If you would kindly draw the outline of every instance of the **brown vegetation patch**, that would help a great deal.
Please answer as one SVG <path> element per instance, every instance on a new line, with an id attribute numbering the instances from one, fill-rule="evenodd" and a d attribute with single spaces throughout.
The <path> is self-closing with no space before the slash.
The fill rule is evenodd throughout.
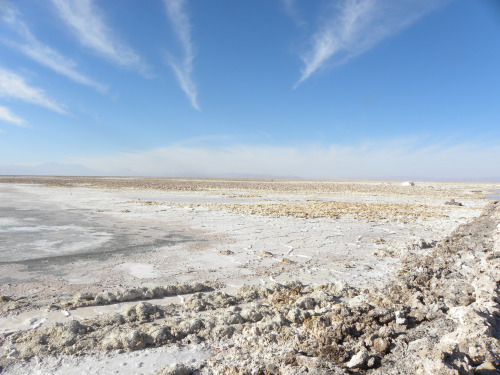
<path id="1" fill-rule="evenodd" d="M 353 217 L 364 220 L 386 220 L 405 221 L 421 219 L 447 217 L 452 208 L 448 207 L 439 207 L 420 204 L 395 204 L 339 202 L 332 201 L 328 202 L 321 201 L 307 202 L 272 203 L 252 204 L 198 203 L 194 204 L 166 202 L 147 202 L 135 201 L 130 203 L 136 203 L 150 205 L 165 205 L 177 207 L 185 207 L 194 208 L 201 207 L 213 210 L 221 210 L 248 215 L 256 215 L 276 217 L 281 217 L 288 216 L 300 218 L 332 218 L 336 219 L 344 216 Z"/>

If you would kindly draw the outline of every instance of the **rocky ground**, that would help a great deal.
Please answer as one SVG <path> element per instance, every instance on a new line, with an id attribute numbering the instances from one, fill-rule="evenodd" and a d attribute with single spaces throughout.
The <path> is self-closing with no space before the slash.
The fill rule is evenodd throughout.
<path id="1" fill-rule="evenodd" d="M 154 286 L 89 288 L 85 292 L 56 295 L 44 308 L 68 317 L 63 321 L 37 327 L 35 320 L 31 329 L 11 330 L 0 335 L 0 365 L 4 373 L 77 373 L 92 359 L 94 367 L 104 355 L 110 360 L 122 356 L 121 366 L 132 361 L 136 367 L 125 372 L 125 367 L 113 368 L 118 373 L 205 374 L 497 374 L 500 368 L 500 203 L 494 201 L 486 206 L 477 204 L 482 214 L 468 214 L 460 225 L 443 237 L 432 241 L 416 241 L 405 251 L 389 254 L 402 258 L 395 272 L 383 282 L 358 282 L 353 286 L 346 277 L 321 283 L 287 277 L 260 285 L 245 283 L 237 288 L 228 288 L 226 283 L 215 280 L 205 282 L 189 281 Z M 410 205 L 423 206 L 420 215 L 434 225 L 462 209 L 454 204 L 441 207 L 434 200 L 450 197 L 450 190 L 426 188 L 424 201 L 406 201 L 404 193 L 394 193 L 400 201 L 394 200 L 384 213 L 376 206 L 362 207 L 370 202 L 351 202 L 344 196 L 344 202 L 328 200 L 329 210 L 317 207 L 320 212 L 333 212 L 331 216 L 318 214 L 312 216 L 337 221 L 340 210 L 356 207 L 350 214 L 359 215 L 356 220 L 383 222 L 415 222 Z M 238 202 L 232 209 L 219 202 L 181 203 L 207 210 L 224 210 L 262 217 L 288 216 L 298 220 L 310 220 L 311 216 L 297 216 L 296 212 L 305 212 L 318 201 L 314 199 L 311 203 L 282 201 L 266 207 L 264 202 Z M 147 369 L 147 358 L 133 360 L 130 353 L 154 353 L 162 348 L 195 353 L 190 359 L 170 364 L 158 371 Z M 1 297 L 0 306 L 6 316 L 23 312 L 37 300 L 6 293 Z M 274 260 L 273 266 L 294 261 L 292 248 L 283 257 L 259 252 L 256 257 Z M 76 318 L 85 311 L 126 303 L 122 310 L 90 315 L 88 319 Z M 129 201 L 130 207 L 159 208 L 166 203 L 159 200 Z M 466 202 L 474 192 L 460 187 L 453 191 L 453 198 Z M 385 238 L 373 238 L 384 254 L 392 249 L 384 246 Z M 402 189 L 395 185 L 384 191 L 385 197 Z M 237 249 L 216 250 L 229 257 Z M 362 185 L 360 194 L 365 198 L 370 187 Z M 238 196 L 256 194 L 255 189 L 250 193 L 237 190 Z M 380 195 L 380 188 L 370 194 Z M 175 207 L 176 202 L 168 202 L 169 207 Z M 350 262 L 342 265 L 349 271 Z"/>

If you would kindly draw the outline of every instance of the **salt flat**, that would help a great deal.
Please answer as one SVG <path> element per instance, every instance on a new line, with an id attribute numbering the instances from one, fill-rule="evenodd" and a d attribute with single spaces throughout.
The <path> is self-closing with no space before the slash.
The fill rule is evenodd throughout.
<path id="1" fill-rule="evenodd" d="M 76 294 L 95 293 L 122 288 L 155 287 L 176 283 L 209 282 L 222 292 L 233 293 L 242 285 L 273 286 L 296 280 L 312 286 L 343 281 L 356 289 L 381 287 L 394 277 L 401 264 L 401 258 L 410 254 L 424 254 L 461 224 L 469 222 L 479 215 L 488 202 L 484 197 L 499 186 L 492 184 L 417 182 L 415 186 L 401 186 L 401 182 L 375 182 L 272 180 L 72 178 L 17 178 L 1 177 L 0 183 L 0 294 L 11 301 L 3 304 L 0 320 L 0 332 L 7 333 L 46 329 L 56 322 L 83 321 L 121 310 L 137 303 L 124 301 L 100 307 L 73 306 L 68 314 L 46 307 L 52 304 L 61 306 Z M 153 300 L 159 305 L 168 306 L 185 298 L 167 297 Z M 8 345 L 5 337 L 2 341 L 5 356 Z M 463 205 L 445 204 L 453 199 Z"/>
<path id="2" fill-rule="evenodd" d="M 358 286 L 384 281 L 398 264 L 397 257 L 373 256 L 379 250 L 399 253 L 420 239 L 437 240 L 450 233 L 458 224 L 478 215 L 485 202 L 481 195 L 470 193 L 465 189 L 487 191 L 487 186 L 456 184 L 425 184 L 415 187 L 401 187 L 396 184 L 355 183 L 360 192 L 345 190 L 329 193 L 323 182 L 308 182 L 306 188 L 296 189 L 295 184 L 306 184 L 303 180 L 290 182 L 291 189 L 283 189 L 283 182 L 265 182 L 264 188 L 257 185 L 259 181 L 238 182 L 235 189 L 229 180 L 226 189 L 221 180 L 215 180 L 217 191 L 210 187 L 189 191 L 167 190 L 136 188 L 133 180 L 128 180 L 129 185 L 109 188 L 107 179 L 103 179 L 106 188 L 23 185 L 4 184 L 0 186 L 2 218 L 0 237 L 2 244 L 2 288 L 18 288 L 26 282 L 36 280 L 37 295 L 42 297 L 44 285 L 58 285 L 62 290 L 82 290 L 123 285 L 158 285 L 171 282 L 200 280 L 221 281 L 229 285 L 240 285 L 244 283 L 265 283 L 277 280 L 299 279 L 308 282 L 324 282 L 340 278 Z M 317 207 L 326 204 L 342 204 L 343 216 L 326 217 L 296 218 L 297 214 L 318 211 Z M 444 206 L 447 200 L 459 196 L 465 206 Z M 392 204 L 391 210 L 401 211 L 401 218 L 378 209 Z M 196 189 L 198 180 L 186 183 Z M 407 216 L 413 213 L 414 205 L 417 216 Z M 270 212 L 260 212 L 270 206 Z M 212 181 L 200 180 L 206 184 Z M 362 188 L 369 188 L 369 194 Z"/>

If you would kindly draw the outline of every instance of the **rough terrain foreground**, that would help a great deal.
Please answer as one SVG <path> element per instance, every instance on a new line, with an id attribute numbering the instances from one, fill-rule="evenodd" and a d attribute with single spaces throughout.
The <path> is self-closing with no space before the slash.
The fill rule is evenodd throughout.
<path id="1" fill-rule="evenodd" d="M 63 354 L 77 354 L 97 348 L 107 351 L 120 349 L 131 350 L 181 343 L 202 343 L 216 349 L 217 355 L 191 368 L 182 364 L 166 368 L 160 374 L 187 374 L 191 373 L 214 374 L 338 374 L 364 372 L 379 374 L 493 374 L 500 366 L 500 297 L 499 292 L 500 270 L 500 203 L 492 202 L 479 217 L 468 224 L 462 225 L 448 237 L 438 243 L 424 256 L 406 256 L 396 279 L 379 290 L 357 290 L 342 283 L 308 286 L 295 281 L 272 287 L 242 286 L 233 296 L 217 291 L 193 294 L 183 306 L 167 307 L 141 302 L 120 314 L 112 314 L 92 320 L 59 324 L 41 331 L 14 334 L 3 338 L 10 343 L 10 354 L 2 357 L 2 366 L 8 372 L 9 363 L 36 356 Z M 200 284 L 148 290 L 152 295 L 181 294 L 211 287 Z M 75 303 L 101 304 L 116 301 L 118 294 L 101 293 L 77 297 Z M 186 309 L 189 317 L 181 319 L 175 309 Z M 141 298 L 138 291 L 129 291 L 131 298 Z"/>
<path id="2" fill-rule="evenodd" d="M 264 285 L 245 284 L 233 290 L 219 281 L 188 281 L 159 286 L 110 287 L 57 297 L 46 308 L 69 318 L 49 325 L 34 323 L 30 329 L 14 329 L 2 335 L 0 365 L 5 373 L 60 373 L 70 364 L 84 372 L 89 362 L 95 367 L 118 356 L 131 354 L 115 369 L 117 373 L 146 373 L 147 361 L 141 354 L 165 348 L 180 353 L 184 350 L 198 351 L 194 362 L 184 360 L 160 370 L 158 374 L 343 374 L 361 373 L 382 374 L 496 374 L 500 367 L 500 204 L 492 201 L 477 218 L 471 218 L 439 241 L 418 241 L 399 253 L 403 258 L 395 275 L 383 283 L 365 278 L 366 288 L 359 280 L 355 287 L 349 285 L 348 278 L 329 279 L 323 284 L 304 279 L 297 281 L 275 280 Z M 23 298 L 5 294 L 2 298 L 2 311 L 8 316 L 36 310 L 37 297 Z M 76 318 L 90 310 L 123 304 L 125 308 L 105 314 L 95 314 L 87 319 Z M 274 261 L 287 267 L 300 258 L 293 258 L 293 246 L 284 257 Z M 421 216 L 432 217 L 443 212 L 440 208 L 423 206 Z M 394 249 L 383 249 L 385 240 L 377 237 L 378 252 L 394 254 Z M 401 220 L 411 220 L 402 208 L 406 203 L 399 202 L 396 208 Z M 262 252 L 255 256 L 264 259 L 275 259 L 276 254 Z M 293 207 L 280 215 L 295 217 Z M 161 203 L 148 202 L 144 207 L 162 207 Z M 159 303 L 176 295 L 176 303 Z M 346 266 L 346 273 L 357 265 L 350 261 Z M 232 250 L 221 250 L 221 256 L 231 256 Z M 6 285 L 3 290 L 17 290 L 15 285 Z M 446 191 L 436 191 L 435 196 L 446 196 Z M 275 277 L 276 267 L 270 267 Z M 252 269 L 260 273 L 260 266 Z M 267 216 L 261 212 L 253 215 Z"/>

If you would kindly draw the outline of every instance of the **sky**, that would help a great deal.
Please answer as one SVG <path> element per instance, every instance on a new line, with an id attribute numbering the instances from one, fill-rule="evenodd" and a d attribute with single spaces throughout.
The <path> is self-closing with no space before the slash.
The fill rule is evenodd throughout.
<path id="1" fill-rule="evenodd" d="M 496 0 L 195 0 L 0 0 L 0 174 L 113 175 L 148 176 L 258 176 L 345 179 L 398 179 L 481 180 L 500 181 L 500 2 Z"/>

